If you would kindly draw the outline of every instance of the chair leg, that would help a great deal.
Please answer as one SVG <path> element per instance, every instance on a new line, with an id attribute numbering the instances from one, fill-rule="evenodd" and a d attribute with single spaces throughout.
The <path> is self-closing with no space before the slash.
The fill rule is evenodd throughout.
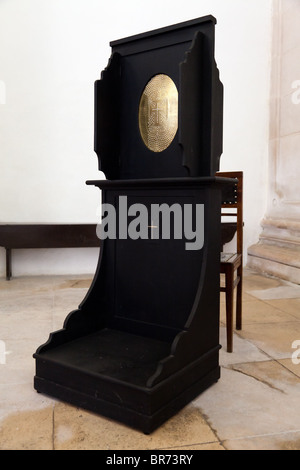
<path id="1" fill-rule="evenodd" d="M 10 280 L 12 275 L 12 269 L 11 254 L 11 250 L 10 248 L 6 248 L 6 280 Z"/>
<path id="2" fill-rule="evenodd" d="M 226 273 L 225 277 L 226 287 L 226 321 L 227 343 L 227 352 L 231 353 L 233 350 L 233 306 L 234 284 L 234 272 L 233 267 L 230 267 Z"/>
<path id="3" fill-rule="evenodd" d="M 242 293 L 243 273 L 243 268 L 244 267 L 240 266 L 237 271 L 237 276 L 239 276 L 239 282 L 237 286 L 237 298 L 236 303 L 237 301 L 236 308 L 236 329 L 241 331 L 242 327 Z"/>

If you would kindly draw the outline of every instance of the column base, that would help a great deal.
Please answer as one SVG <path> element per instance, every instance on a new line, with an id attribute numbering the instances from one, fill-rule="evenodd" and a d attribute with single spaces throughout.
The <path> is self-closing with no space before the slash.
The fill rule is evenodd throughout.
<path id="1" fill-rule="evenodd" d="M 268 274 L 293 283 L 300 284 L 300 226 L 299 222 L 280 219 L 267 219 L 262 222 L 263 231 L 257 244 L 253 245 L 248 248 L 248 266 L 257 270 L 260 272 Z"/>

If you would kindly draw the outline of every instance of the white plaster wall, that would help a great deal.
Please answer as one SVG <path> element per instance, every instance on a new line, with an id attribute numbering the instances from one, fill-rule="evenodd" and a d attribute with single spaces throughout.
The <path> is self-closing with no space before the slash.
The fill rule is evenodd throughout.
<path id="1" fill-rule="evenodd" d="M 260 232 L 260 223 L 266 208 L 268 140 L 270 58 L 272 0 L 162 0 L 147 2 L 140 0 L 50 0 L 0 0 L 0 223 L 96 223 L 100 200 L 98 190 L 85 185 L 85 180 L 103 177 L 97 168 L 97 158 L 93 151 L 93 84 L 107 64 L 110 54 L 109 41 L 209 14 L 217 17 L 216 38 L 216 58 L 225 90 L 224 131 L 224 152 L 221 163 L 221 170 L 243 170 L 245 174 L 245 247 L 255 243 Z M 97 260 L 97 249 L 79 250 L 35 250 L 14 252 L 14 274 L 82 273 L 94 272 Z M 0 250 L 0 275 L 4 276 L 4 249 Z"/>

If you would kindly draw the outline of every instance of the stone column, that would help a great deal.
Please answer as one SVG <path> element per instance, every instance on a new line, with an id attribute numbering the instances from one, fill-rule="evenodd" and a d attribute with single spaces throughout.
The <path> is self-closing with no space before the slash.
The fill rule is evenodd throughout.
<path id="1" fill-rule="evenodd" d="M 300 2 L 296 0 L 274 0 L 272 49 L 271 66 L 270 121 L 269 149 L 268 200 L 266 213 L 262 223 L 262 232 L 258 243 L 248 248 L 248 265 L 258 270 L 292 282 L 300 284 Z"/>

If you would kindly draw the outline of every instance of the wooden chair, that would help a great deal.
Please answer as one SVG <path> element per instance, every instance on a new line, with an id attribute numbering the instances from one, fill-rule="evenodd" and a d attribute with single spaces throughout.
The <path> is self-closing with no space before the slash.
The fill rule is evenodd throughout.
<path id="1" fill-rule="evenodd" d="M 218 172 L 216 176 L 232 178 L 236 178 L 236 183 L 227 194 L 223 194 L 223 200 L 221 208 L 221 217 L 234 217 L 236 221 L 236 228 L 237 240 L 235 253 L 221 253 L 221 263 L 220 272 L 225 275 L 225 286 L 220 288 L 220 292 L 225 292 L 226 304 L 226 322 L 227 344 L 227 352 L 233 352 L 233 319 L 234 297 L 234 291 L 236 287 L 236 330 L 242 330 L 242 293 L 243 271 L 243 172 Z"/>

